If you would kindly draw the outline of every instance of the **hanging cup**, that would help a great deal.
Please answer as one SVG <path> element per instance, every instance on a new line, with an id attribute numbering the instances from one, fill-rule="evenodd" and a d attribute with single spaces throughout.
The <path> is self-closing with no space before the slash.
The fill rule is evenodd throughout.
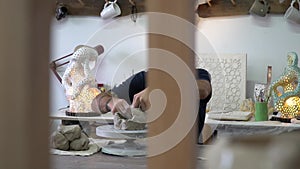
<path id="1" fill-rule="evenodd" d="M 113 18 L 121 14 L 121 12 L 120 8 L 117 4 L 117 2 L 116 4 L 117 0 L 113 1 L 109 1 L 105 3 L 103 9 L 100 14 L 101 18 L 106 19 Z"/>
<path id="2" fill-rule="evenodd" d="M 299 24 L 300 24 L 300 13 L 299 9 L 298 9 L 294 7 L 294 2 L 295 4 L 296 0 L 293 0 L 291 3 L 290 7 L 286 10 L 284 17 L 284 19 L 287 19 L 285 20 L 293 22 Z M 300 5 L 299 0 L 297 0 L 298 6 Z"/>
<path id="3" fill-rule="evenodd" d="M 270 10 L 270 6 L 268 2 L 265 0 L 255 0 L 251 7 L 249 11 L 251 14 L 255 14 L 262 17 L 266 16 L 266 15 L 269 11 Z"/>

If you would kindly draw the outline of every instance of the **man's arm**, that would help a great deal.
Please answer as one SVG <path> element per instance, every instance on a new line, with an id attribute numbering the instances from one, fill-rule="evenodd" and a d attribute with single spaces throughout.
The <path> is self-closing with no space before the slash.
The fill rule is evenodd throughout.
<path id="1" fill-rule="evenodd" d="M 98 112 L 104 114 L 108 112 L 113 112 L 111 113 L 120 112 L 126 112 L 126 110 L 131 106 L 125 101 L 127 100 L 121 99 L 119 98 L 111 95 L 110 92 L 105 92 L 101 93 L 94 98 L 92 102 L 92 106 L 91 106 L 93 111 Z"/>
<path id="2" fill-rule="evenodd" d="M 197 69 L 197 83 L 199 94 L 199 95 L 201 102 L 205 104 L 210 100 L 212 92 L 211 83 L 211 77 L 209 73 L 209 72 L 204 69 Z M 151 107 L 148 97 L 149 93 L 148 94 L 147 87 L 146 89 L 134 95 L 133 101 L 132 104 L 133 107 L 139 107 L 144 111 Z"/>
<path id="3" fill-rule="evenodd" d="M 210 95 L 212 91 L 211 89 L 211 85 L 209 81 L 207 80 L 197 80 L 198 89 L 199 93 L 199 96 L 201 100 L 205 99 Z"/>
<path id="4" fill-rule="evenodd" d="M 209 73 L 209 72 L 204 69 L 197 69 L 197 82 L 199 94 L 200 100 L 207 102 L 208 102 L 211 96 L 212 92 L 211 81 L 211 77 Z"/>
<path id="5" fill-rule="evenodd" d="M 146 71 L 142 71 L 130 77 L 123 82 L 119 85 L 114 87 L 111 91 L 103 93 L 101 93 L 94 99 L 92 103 L 92 107 L 93 111 L 104 113 L 106 113 L 110 111 L 114 113 L 120 111 L 124 112 L 129 106 L 128 102 L 129 103 L 133 101 L 134 97 L 136 97 L 135 101 L 136 100 L 138 99 L 140 94 L 138 93 L 143 93 L 143 92 L 145 88 L 145 77 Z M 108 93 L 112 92 L 114 95 L 113 97 Z"/>
<path id="6" fill-rule="evenodd" d="M 99 94 L 93 99 L 91 106 L 91 107 L 94 112 L 98 112 L 104 114 L 110 111 L 112 109 L 108 106 L 109 104 L 109 103 L 112 99 L 112 95 L 108 92 L 104 92 Z"/>
<path id="7" fill-rule="evenodd" d="M 116 97 L 113 97 L 109 94 L 105 93 L 101 93 L 93 100 L 92 105 L 93 110 L 97 112 L 106 113 L 110 111 L 115 112 L 119 111 L 119 109 L 126 108 L 128 104 L 124 99 L 120 99 Z M 206 70 L 202 69 L 197 69 L 197 82 L 200 100 L 205 102 L 206 103 L 208 102 L 211 96 L 212 90 L 210 80 L 211 82 L 211 78 L 210 75 Z M 145 88 L 145 84 L 141 85 L 140 81 L 144 82 L 145 78 L 144 79 L 144 74 L 139 73 L 139 76 L 136 76 L 133 81 L 138 81 L 138 83 L 132 83 L 130 87 L 135 89 L 137 86 L 133 84 L 138 84 L 140 89 L 144 88 L 145 89 L 139 92 L 134 94 L 133 97 L 132 106 L 135 107 L 141 107 L 144 111 L 148 109 L 150 107 L 150 103 L 148 99 L 148 95 L 147 88 Z M 130 81 L 132 80 L 131 78 Z"/>

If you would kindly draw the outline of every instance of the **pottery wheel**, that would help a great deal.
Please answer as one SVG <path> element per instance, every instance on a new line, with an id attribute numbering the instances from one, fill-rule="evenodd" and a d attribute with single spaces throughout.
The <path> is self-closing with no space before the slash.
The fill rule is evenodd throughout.
<path id="1" fill-rule="evenodd" d="M 96 135 L 102 137 L 116 139 L 125 139 L 126 141 L 125 143 L 119 144 L 110 144 L 106 146 L 102 147 L 102 152 L 108 154 L 116 155 L 121 156 L 145 156 L 147 153 L 145 144 L 135 142 L 136 138 L 137 139 L 145 138 L 147 134 L 147 130 L 123 130 L 115 129 L 113 125 L 104 125 L 96 128 Z"/>

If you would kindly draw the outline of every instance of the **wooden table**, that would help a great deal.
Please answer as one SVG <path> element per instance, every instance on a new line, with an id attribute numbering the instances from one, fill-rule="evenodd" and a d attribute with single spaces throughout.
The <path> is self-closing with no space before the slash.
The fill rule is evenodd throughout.
<path id="1" fill-rule="evenodd" d="M 215 120 L 207 118 L 206 117 L 205 124 L 210 127 L 212 131 L 216 130 L 217 132 L 217 137 L 239 136 L 248 135 L 275 135 L 296 130 L 300 130 L 300 124 L 286 123 L 281 122 L 277 121 L 260 121 L 256 122 L 253 118 L 248 121 L 227 121 Z"/>

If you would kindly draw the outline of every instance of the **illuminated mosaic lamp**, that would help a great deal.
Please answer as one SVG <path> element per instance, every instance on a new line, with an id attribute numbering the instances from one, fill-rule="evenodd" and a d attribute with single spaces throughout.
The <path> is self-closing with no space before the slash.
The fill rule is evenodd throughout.
<path id="1" fill-rule="evenodd" d="M 278 112 L 281 112 L 281 118 L 285 118 L 289 119 L 292 118 L 299 117 L 300 113 L 300 85 L 299 81 L 300 77 L 300 69 L 298 66 L 298 57 L 296 53 L 294 52 L 289 52 L 287 56 L 287 65 L 284 70 L 283 74 L 275 81 L 271 84 L 269 90 L 271 95 L 273 99 L 274 107 Z"/>
<path id="2" fill-rule="evenodd" d="M 91 107 L 92 100 L 101 92 L 97 86 L 94 70 L 97 64 L 98 56 L 103 53 L 104 50 L 102 46 L 100 45 L 93 47 L 82 45 L 79 46 L 77 46 L 72 54 L 62 57 L 63 59 L 70 58 L 68 61 L 61 64 L 54 64 L 58 61 L 62 59 L 61 58 L 51 63 L 50 65 L 56 76 L 60 81 L 65 89 L 66 98 L 69 102 L 69 107 L 67 111 L 66 110 L 66 115 L 75 116 L 97 116 L 101 114 L 93 111 Z M 57 72 L 57 68 L 62 65 L 68 65 L 64 72 L 61 78 Z"/>

